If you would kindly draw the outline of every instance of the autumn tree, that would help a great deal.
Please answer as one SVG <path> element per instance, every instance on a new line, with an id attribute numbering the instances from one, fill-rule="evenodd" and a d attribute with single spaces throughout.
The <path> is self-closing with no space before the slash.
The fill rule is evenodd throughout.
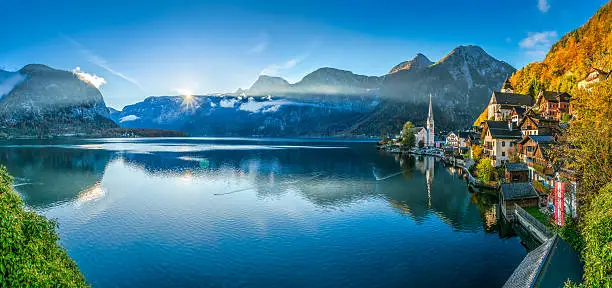
<path id="1" fill-rule="evenodd" d="M 581 89 L 577 91 L 572 99 L 573 110 L 576 117 L 571 123 L 567 136 L 567 145 L 565 146 L 566 164 L 577 172 L 583 180 L 579 187 L 579 195 L 583 198 L 589 194 L 594 194 L 612 180 L 612 81 L 608 80 L 594 86 L 591 91 Z"/>
<path id="2" fill-rule="evenodd" d="M 472 157 L 474 161 L 478 161 L 482 156 L 483 154 L 483 147 L 479 145 L 472 145 L 471 150 L 472 148 Z"/>
<path id="3" fill-rule="evenodd" d="M 403 137 L 401 143 L 403 146 L 410 147 L 414 147 L 416 142 L 416 138 L 414 134 L 414 126 L 412 122 L 408 121 L 403 125 Z"/>

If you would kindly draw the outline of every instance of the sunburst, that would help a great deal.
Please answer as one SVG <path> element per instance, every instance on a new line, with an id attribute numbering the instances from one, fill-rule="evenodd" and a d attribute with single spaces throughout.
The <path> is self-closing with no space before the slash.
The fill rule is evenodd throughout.
<path id="1" fill-rule="evenodd" d="M 190 91 L 186 89 L 178 89 L 181 94 L 182 100 L 181 106 L 183 110 L 194 110 L 196 107 L 197 103 L 196 98 L 191 91 Z"/>

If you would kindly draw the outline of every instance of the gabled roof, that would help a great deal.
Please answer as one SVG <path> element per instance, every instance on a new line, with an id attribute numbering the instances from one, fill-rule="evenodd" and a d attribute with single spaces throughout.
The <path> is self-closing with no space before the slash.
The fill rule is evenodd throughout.
<path id="1" fill-rule="evenodd" d="M 538 128 L 539 128 L 541 124 L 548 124 L 548 126 L 555 126 L 554 125 L 554 123 L 558 125 L 559 121 L 558 120 L 550 119 L 544 119 L 540 117 L 536 116 L 534 116 L 528 113 L 524 115 L 520 122 L 519 128 L 520 126 L 521 128 L 526 121 L 526 119 L 530 119 L 536 126 Z M 543 126 L 543 127 L 547 127 L 547 126 Z"/>
<path id="2" fill-rule="evenodd" d="M 527 110 L 527 108 L 526 107 L 518 106 L 514 106 L 512 110 L 513 110 L 513 112 L 522 117 L 524 115 Z"/>
<path id="3" fill-rule="evenodd" d="M 516 129 L 511 130 L 507 129 L 491 129 L 491 134 L 493 138 L 506 139 L 516 139 L 521 138 L 522 134 L 521 134 L 520 130 Z"/>
<path id="4" fill-rule="evenodd" d="M 458 134 L 459 138 L 466 139 L 471 135 L 471 132 L 467 131 L 460 131 L 462 132 L 458 132 Z"/>
<path id="5" fill-rule="evenodd" d="M 525 105 L 528 106 L 533 106 L 533 98 L 529 95 L 510 93 L 501 92 L 495 91 L 492 95 L 491 100 L 491 104 L 502 104 L 521 106 Z"/>
<path id="6" fill-rule="evenodd" d="M 550 152 L 551 152 L 553 148 L 553 144 L 552 142 L 549 142 L 545 143 L 538 143 L 538 146 L 536 152 L 536 154 L 538 149 L 542 155 L 543 158 L 548 159 L 550 156 Z"/>
<path id="7" fill-rule="evenodd" d="M 507 183 L 501 184 L 501 192 L 504 200 L 514 200 L 523 199 L 538 198 L 538 195 L 531 183 L 525 182 L 516 182 L 514 183 Z"/>
<path id="8" fill-rule="evenodd" d="M 418 133 L 422 130 L 426 128 L 423 127 L 413 127 L 412 129 L 413 133 Z"/>
<path id="9" fill-rule="evenodd" d="M 484 122 L 485 124 L 481 137 L 486 136 L 486 130 L 490 131 L 492 137 L 496 139 L 519 139 L 522 135 L 520 131 L 517 126 L 513 123 L 509 124 L 508 122 L 502 121 L 496 121 L 488 120 Z M 511 125 L 513 129 L 509 130 L 509 125 Z"/>
<path id="10" fill-rule="evenodd" d="M 555 140 L 553 136 L 551 135 L 533 135 L 529 136 L 532 140 L 539 144 L 555 142 Z"/>
<path id="11" fill-rule="evenodd" d="M 524 162 L 512 163 L 509 162 L 505 164 L 505 167 L 506 171 L 513 172 L 524 171 L 528 171 L 528 167 L 527 166 Z"/>
<path id="12" fill-rule="evenodd" d="M 480 133 L 478 133 L 472 132 L 468 137 L 468 139 L 474 140 L 478 140 L 482 138 L 481 137 Z"/>
<path id="13" fill-rule="evenodd" d="M 541 91 L 538 96 L 538 100 L 537 103 L 541 103 L 540 102 L 541 99 L 545 99 L 548 101 L 561 102 L 559 101 L 565 102 L 569 102 L 571 99 L 571 95 L 565 92 L 542 91 Z"/>
<path id="14" fill-rule="evenodd" d="M 538 144 L 552 143 L 556 141 L 554 137 L 555 136 L 541 135 L 527 135 L 524 137 L 519 141 L 518 140 L 518 144 L 523 144 L 527 142 L 531 139 L 532 140 Z"/>

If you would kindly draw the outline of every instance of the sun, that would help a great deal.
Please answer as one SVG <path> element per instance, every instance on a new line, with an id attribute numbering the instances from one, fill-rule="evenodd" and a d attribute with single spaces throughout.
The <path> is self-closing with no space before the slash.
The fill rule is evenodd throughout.
<path id="1" fill-rule="evenodd" d="M 192 95 L 182 95 L 183 101 L 182 105 L 187 105 L 191 104 L 194 100 L 194 96 Z"/>
<path id="2" fill-rule="evenodd" d="M 177 89 L 177 90 L 180 94 L 182 98 L 182 102 L 181 105 L 184 110 L 190 109 L 194 109 L 196 105 L 196 98 L 190 90 L 184 89 Z"/>

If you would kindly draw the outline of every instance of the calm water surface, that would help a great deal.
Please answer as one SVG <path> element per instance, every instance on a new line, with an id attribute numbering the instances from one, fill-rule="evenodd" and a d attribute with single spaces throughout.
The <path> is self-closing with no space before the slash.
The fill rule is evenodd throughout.
<path id="1" fill-rule="evenodd" d="M 15 188 L 23 197 L 27 205 L 48 217 L 57 219 L 62 243 L 93 287 L 500 287 L 527 253 L 520 240 L 496 222 L 496 199 L 469 192 L 462 177 L 433 158 L 402 158 L 376 151 L 373 143 L 303 140 L 195 139 L 106 139 L 102 140 L 85 140 L 0 142 L 0 161 L 16 179 Z"/>

